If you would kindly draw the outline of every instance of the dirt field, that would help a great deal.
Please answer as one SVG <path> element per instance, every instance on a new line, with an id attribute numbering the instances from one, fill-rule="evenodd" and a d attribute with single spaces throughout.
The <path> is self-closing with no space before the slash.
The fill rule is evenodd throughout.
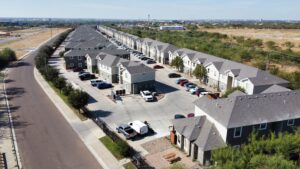
<path id="1" fill-rule="evenodd" d="M 30 51 L 35 49 L 37 47 L 43 42 L 50 38 L 51 36 L 51 30 L 47 28 L 33 28 L 31 29 L 21 30 L 13 32 L 13 34 L 20 34 L 21 36 L 20 38 L 8 42 L 2 43 L 0 45 L 0 49 L 3 48 L 10 48 L 17 52 L 16 53 L 18 58 L 24 55 Z M 53 36 L 66 30 L 67 29 L 57 28 L 53 28 L 52 31 L 52 36 Z"/>
<path id="2" fill-rule="evenodd" d="M 288 41 L 292 42 L 295 46 L 294 48 L 291 48 L 296 51 L 300 51 L 300 29 L 280 29 L 276 30 L 268 29 L 238 29 L 224 28 L 210 29 L 200 28 L 199 30 L 203 31 L 212 32 L 216 32 L 229 35 L 236 36 L 242 36 L 252 38 L 261 39 L 265 42 L 270 40 L 276 42 L 278 46 L 280 46 L 284 48 L 283 43 L 287 42 Z"/>

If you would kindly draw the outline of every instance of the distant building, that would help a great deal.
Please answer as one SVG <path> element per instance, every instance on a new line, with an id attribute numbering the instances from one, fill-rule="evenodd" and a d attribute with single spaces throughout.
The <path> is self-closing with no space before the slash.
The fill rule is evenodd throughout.
<path id="1" fill-rule="evenodd" d="M 168 26 L 160 26 L 160 30 L 185 30 L 185 27 L 177 25 L 172 25 Z"/>
<path id="2" fill-rule="evenodd" d="M 0 30 L 0 36 L 4 37 L 9 36 L 10 36 L 10 33 L 8 32 L 1 32 Z"/>

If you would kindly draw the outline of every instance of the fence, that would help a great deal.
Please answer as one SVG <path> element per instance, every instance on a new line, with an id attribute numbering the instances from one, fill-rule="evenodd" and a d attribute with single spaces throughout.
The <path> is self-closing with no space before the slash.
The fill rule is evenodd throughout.
<path id="1" fill-rule="evenodd" d="M 106 123 L 106 122 L 101 119 L 102 118 L 96 117 L 96 116 L 93 112 L 88 110 L 87 108 L 83 108 L 83 110 L 88 116 L 90 118 L 102 129 L 105 134 L 111 138 L 114 142 L 123 141 L 125 141 L 117 135 L 114 131 L 114 130 L 109 127 Z M 129 148 L 129 157 L 134 165 L 138 168 L 141 169 L 154 169 L 154 167 L 151 167 L 140 154 L 139 152 L 138 152 L 133 148 L 126 142 L 125 142 Z"/>
<path id="2" fill-rule="evenodd" d="M 7 169 L 8 168 L 7 164 L 6 157 L 5 153 L 0 153 L 0 169 Z"/>

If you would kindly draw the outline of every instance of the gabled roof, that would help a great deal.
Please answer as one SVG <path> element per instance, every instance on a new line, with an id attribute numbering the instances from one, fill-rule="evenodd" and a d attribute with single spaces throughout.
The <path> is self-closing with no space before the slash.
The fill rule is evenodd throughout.
<path id="1" fill-rule="evenodd" d="M 218 131 L 212 123 L 204 116 L 195 116 L 197 117 L 188 118 L 176 119 L 172 120 L 172 123 L 176 132 L 183 136 L 193 143 L 195 143 L 201 150 L 206 151 L 221 147 L 226 146 L 225 142 L 222 139 Z"/>
<path id="2" fill-rule="evenodd" d="M 130 74 L 137 74 L 148 73 L 155 72 L 155 70 L 149 67 L 144 65 L 144 64 L 132 61 L 129 61 L 120 63 Z"/>
<path id="3" fill-rule="evenodd" d="M 217 121 L 224 126 L 228 128 L 232 128 L 236 127 L 253 125 L 268 122 L 274 122 L 286 120 L 291 119 L 295 119 L 300 118 L 300 90 L 296 90 L 294 91 L 290 91 L 271 93 L 267 93 L 251 95 L 248 95 L 224 98 L 213 100 L 211 100 L 207 97 L 203 97 L 195 101 L 194 104 L 208 115 Z"/>
<path id="4" fill-rule="evenodd" d="M 291 91 L 291 90 L 282 86 L 276 85 L 272 85 L 272 86 L 263 91 L 262 93 L 269 93 L 280 92 Z"/>
<path id="5" fill-rule="evenodd" d="M 122 62 L 124 62 L 128 61 L 128 60 L 121 58 L 117 56 L 112 55 L 105 53 L 101 53 L 102 57 L 103 55 L 105 56 L 101 58 L 103 58 L 102 61 L 99 57 L 98 63 L 102 64 L 106 66 L 113 67 L 111 66 L 116 66 L 118 64 Z"/>

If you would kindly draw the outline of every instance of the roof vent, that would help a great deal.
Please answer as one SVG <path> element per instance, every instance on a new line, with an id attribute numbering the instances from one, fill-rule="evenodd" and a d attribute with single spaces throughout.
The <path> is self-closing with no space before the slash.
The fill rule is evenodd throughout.
<path id="1" fill-rule="evenodd" d="M 286 104 L 286 100 L 283 100 L 283 104 Z"/>
<path id="2" fill-rule="evenodd" d="M 267 97 L 267 95 L 263 95 L 263 97 Z"/>

